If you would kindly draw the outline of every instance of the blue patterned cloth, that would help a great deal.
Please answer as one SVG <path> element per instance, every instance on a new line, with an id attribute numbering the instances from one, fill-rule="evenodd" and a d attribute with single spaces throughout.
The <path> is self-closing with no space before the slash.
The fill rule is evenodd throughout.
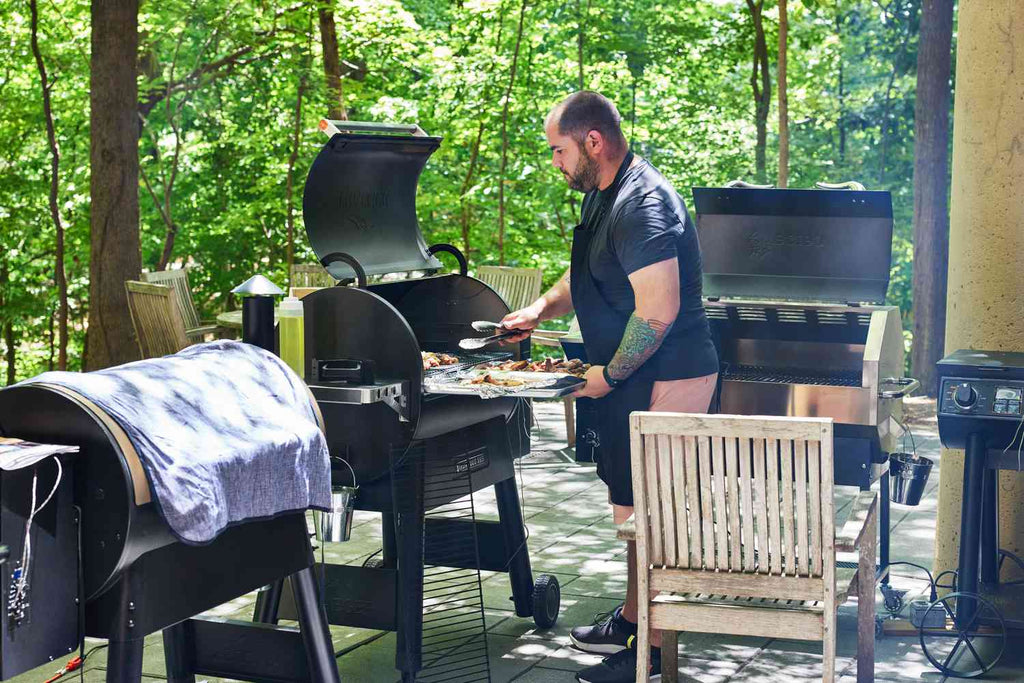
<path id="1" fill-rule="evenodd" d="M 330 472 L 328 448 L 317 421 L 311 397 L 304 383 L 277 356 L 249 344 L 223 340 L 188 347 L 177 354 L 88 373 L 46 372 L 21 384 L 45 383 L 62 386 L 77 392 L 96 404 L 123 428 L 136 450 L 147 476 L 155 504 L 177 538 L 188 545 L 208 544 L 229 525 L 311 508 L 330 509 Z"/>

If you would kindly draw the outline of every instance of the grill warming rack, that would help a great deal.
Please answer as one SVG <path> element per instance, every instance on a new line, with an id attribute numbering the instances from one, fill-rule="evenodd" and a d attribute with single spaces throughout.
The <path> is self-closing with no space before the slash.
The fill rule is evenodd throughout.
<path id="1" fill-rule="evenodd" d="M 828 386 L 861 387 L 862 383 L 861 373 L 856 371 L 847 371 L 817 372 L 804 368 L 781 368 L 757 365 L 741 365 L 726 366 L 723 373 L 723 380 L 758 382 L 777 384 L 798 384 Z"/>

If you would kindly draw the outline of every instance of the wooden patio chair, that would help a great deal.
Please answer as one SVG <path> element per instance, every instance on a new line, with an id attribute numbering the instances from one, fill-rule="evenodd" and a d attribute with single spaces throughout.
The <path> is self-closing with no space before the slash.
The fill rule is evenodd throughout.
<path id="1" fill-rule="evenodd" d="M 750 417 L 639 412 L 631 415 L 631 452 L 636 520 L 620 527 L 619 538 L 636 541 L 638 564 L 638 683 L 647 682 L 650 652 L 648 626 L 662 631 L 662 681 L 677 680 L 677 631 L 685 631 L 823 641 L 823 682 L 835 681 L 836 609 L 852 594 L 858 597 L 857 681 L 863 683 L 874 680 L 874 602 L 877 492 L 865 491 L 856 496 L 849 518 L 836 534 L 833 518 L 833 427 L 831 418 Z M 835 552 L 858 552 L 858 569 L 836 569 Z M 644 600 L 654 591 L 659 597 Z"/>
<path id="2" fill-rule="evenodd" d="M 304 288 L 318 288 L 334 286 L 337 282 L 323 266 L 319 264 L 293 264 L 291 267 L 291 287 Z"/>
<path id="3" fill-rule="evenodd" d="M 213 321 L 201 321 L 194 302 L 188 279 L 188 272 L 186 268 L 151 272 L 142 274 L 143 281 L 147 283 L 166 285 L 173 289 L 175 302 L 179 309 L 188 339 L 193 343 L 205 341 L 207 335 L 215 335 L 219 328 Z"/>
<path id="4" fill-rule="evenodd" d="M 535 330 L 531 338 L 532 343 L 538 346 L 560 347 L 562 339 L 582 342 L 579 324 L 576 317 L 574 316 L 567 331 L 559 330 Z M 567 434 L 567 445 L 570 449 L 576 446 L 575 422 L 575 400 L 572 396 L 563 397 L 563 404 Z"/>
<path id="5" fill-rule="evenodd" d="M 534 302 L 540 295 L 543 274 L 541 269 L 507 267 L 501 266 L 481 266 L 476 269 L 476 278 L 487 284 L 499 294 L 512 311 L 523 308 Z"/>
<path id="6" fill-rule="evenodd" d="M 142 359 L 158 357 L 175 353 L 190 345 L 178 306 L 174 299 L 174 290 L 171 286 L 135 281 L 126 281 L 125 285 L 131 319 Z"/>

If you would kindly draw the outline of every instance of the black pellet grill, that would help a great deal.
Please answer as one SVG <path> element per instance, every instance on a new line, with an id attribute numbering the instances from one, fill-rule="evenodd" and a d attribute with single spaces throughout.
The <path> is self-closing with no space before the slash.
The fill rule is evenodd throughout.
<path id="1" fill-rule="evenodd" d="M 702 257 L 705 307 L 720 360 L 720 388 L 717 411 L 727 414 L 834 418 L 835 484 L 867 488 L 881 479 L 879 575 L 886 592 L 889 551 L 888 453 L 896 449 L 902 417 L 902 398 L 916 388 L 919 382 L 904 377 L 904 345 L 899 308 L 884 305 L 890 275 L 893 220 L 890 193 L 857 189 L 694 188 L 693 192 Z"/>
<path id="2" fill-rule="evenodd" d="M 109 639 L 106 681 L 124 683 L 141 680 L 144 637 L 163 629 L 168 680 L 194 683 L 196 672 L 245 680 L 338 681 L 327 624 L 322 614 L 304 514 L 298 513 L 232 526 L 205 547 L 178 543 L 157 511 L 138 457 L 124 430 L 100 408 L 75 392 L 58 386 L 34 384 L 0 390 L 0 435 L 44 443 L 79 446 L 79 453 L 62 456 L 63 476 L 54 499 L 36 517 L 32 534 L 32 556 L 28 614 L 20 622 L 9 613 L 8 590 L 16 563 L 8 560 L 0 569 L 3 580 L 2 640 L 0 644 L 0 678 L 6 679 L 51 661 L 55 670 L 78 650 L 80 612 L 86 636 Z M 254 626 L 249 622 L 191 618 L 290 574 L 296 591 L 301 630 Z M 11 547 L 11 558 L 20 556 L 30 498 L 31 468 L 0 474 L 0 540 Z M 37 464 L 39 503 L 54 484 L 57 469 L 50 459 Z"/>
<path id="3" fill-rule="evenodd" d="M 482 336 L 469 325 L 476 320 L 499 321 L 510 311 L 500 296 L 482 282 L 467 276 L 467 260 L 451 245 L 426 246 L 417 221 L 415 201 L 419 175 L 440 141 L 414 127 L 338 122 L 340 129 L 323 147 L 309 171 L 302 203 L 309 243 L 330 273 L 344 285 L 321 289 L 304 297 L 306 380 L 321 408 L 334 465 L 333 483 L 352 485 L 351 465 L 358 482 L 355 509 L 382 512 L 383 553 L 365 566 L 323 565 L 328 620 L 334 624 L 398 631 L 396 665 L 405 680 L 466 680 L 469 664 L 437 660 L 424 637 L 424 579 L 426 565 L 429 595 L 438 568 L 508 572 L 516 614 L 547 628 L 557 619 L 560 592 L 553 576 L 532 577 L 513 462 L 530 451 L 528 402 L 514 397 L 490 398 L 432 393 L 425 378 L 451 369 L 423 370 L 422 351 L 448 352 L 470 362 L 521 356 L 521 348 L 488 347 L 471 355 L 458 348 L 460 338 Z M 475 520 L 468 495 L 491 485 L 494 489 L 500 522 Z M 443 267 L 433 254 L 448 252 L 458 260 L 459 274 L 432 275 Z M 268 621 L 289 615 L 287 590 L 279 612 L 263 610 Z M 404 278 L 367 284 L 372 275 Z M 486 680 L 485 666 L 476 673 Z"/>

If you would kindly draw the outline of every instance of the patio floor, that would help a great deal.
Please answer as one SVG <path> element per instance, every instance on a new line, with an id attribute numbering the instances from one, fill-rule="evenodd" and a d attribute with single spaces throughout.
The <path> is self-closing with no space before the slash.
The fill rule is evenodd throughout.
<path id="1" fill-rule="evenodd" d="M 507 576 L 485 572 L 483 587 L 492 680 L 496 683 L 572 683 L 576 671 L 601 659 L 570 648 L 567 634 L 573 626 L 591 623 L 595 616 L 613 609 L 624 596 L 626 569 L 623 544 L 615 540 L 605 490 L 591 466 L 576 464 L 566 446 L 562 403 L 537 403 L 538 428 L 534 431 L 533 454 L 521 461 L 521 481 L 533 571 L 555 574 L 561 583 L 562 605 L 559 621 L 552 630 L 537 630 L 531 619 L 516 618 L 511 606 Z M 777 639 L 715 636 L 695 633 L 680 635 L 680 680 L 713 683 L 757 681 L 809 681 L 821 679 L 821 644 Z M 938 484 L 939 447 L 933 402 L 913 398 L 908 406 L 918 452 L 937 461 L 924 501 L 917 507 L 893 506 L 892 558 L 931 566 Z M 395 634 L 342 627 L 331 628 L 343 681 L 396 681 L 399 677 L 394 668 Z M 876 679 L 880 681 L 945 680 L 926 660 L 915 637 L 876 640 Z M 358 512 L 351 542 L 327 545 L 325 555 L 333 562 L 360 563 L 380 547 L 379 515 Z M 839 610 L 838 680 L 855 681 L 856 602 L 849 602 Z M 1024 648 L 1008 646 L 998 668 L 983 679 L 989 681 L 1024 681 Z M 906 600 L 927 594 L 927 580 L 911 567 L 896 567 L 892 571 L 894 587 L 909 589 Z M 164 678 L 163 646 L 159 634 L 148 637 L 144 663 L 145 681 Z M 210 611 L 210 615 L 251 619 L 256 594 L 250 594 Z M 84 678 L 88 681 L 104 681 L 105 649 L 89 658 Z M 476 511 L 486 518 L 496 518 L 494 496 L 482 491 L 475 496 Z M 50 664 L 13 680 L 39 682 L 49 677 L 57 666 Z M 849 505 L 853 489 L 838 489 L 837 509 Z M 877 608 L 882 614 L 881 595 L 876 593 Z"/>

